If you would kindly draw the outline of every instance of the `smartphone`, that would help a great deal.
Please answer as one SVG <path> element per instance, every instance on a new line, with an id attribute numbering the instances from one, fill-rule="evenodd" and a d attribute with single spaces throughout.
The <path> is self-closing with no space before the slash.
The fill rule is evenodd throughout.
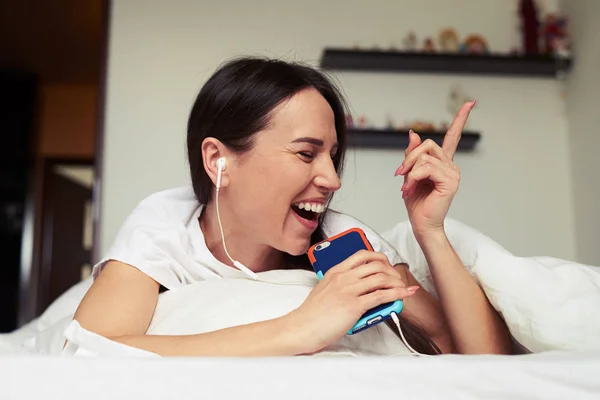
<path id="1" fill-rule="evenodd" d="M 318 243 L 309 248 L 308 255 L 311 263 L 316 273 L 319 280 L 323 279 L 328 270 L 337 265 L 358 251 L 363 250 L 374 251 L 363 230 L 359 228 L 352 228 Z M 402 311 L 403 305 L 401 299 L 397 301 L 383 304 L 367 311 L 360 318 L 352 328 L 347 332 L 349 335 L 354 334 L 383 322 L 390 318 L 392 312 L 398 314 Z"/>

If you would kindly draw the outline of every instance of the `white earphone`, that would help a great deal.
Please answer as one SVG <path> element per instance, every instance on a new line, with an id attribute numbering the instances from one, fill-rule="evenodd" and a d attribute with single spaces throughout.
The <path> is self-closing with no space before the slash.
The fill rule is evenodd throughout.
<path id="1" fill-rule="evenodd" d="M 218 170 L 217 173 L 217 181 L 216 186 L 217 190 L 220 188 L 221 184 L 222 172 L 224 171 L 226 163 L 226 159 L 224 157 L 220 157 L 217 161 L 216 165 Z"/>
<path id="2" fill-rule="evenodd" d="M 219 206 L 219 192 L 221 185 L 222 174 L 225 169 L 226 163 L 226 158 L 220 157 L 217 161 L 217 171 L 216 194 L 216 208 L 218 221 L 220 229 L 223 247 L 225 252 L 228 257 L 237 268 L 243 272 L 252 279 L 258 280 L 258 276 L 251 270 L 245 266 L 241 263 L 233 259 L 230 255 L 227 249 L 225 242 L 224 233 L 220 217 Z"/>

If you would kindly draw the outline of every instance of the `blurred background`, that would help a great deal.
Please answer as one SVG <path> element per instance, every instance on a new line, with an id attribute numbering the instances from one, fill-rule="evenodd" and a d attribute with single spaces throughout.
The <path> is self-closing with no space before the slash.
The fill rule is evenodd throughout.
<path id="1" fill-rule="evenodd" d="M 188 184 L 184 129 L 192 102 L 204 82 L 221 63 L 237 55 L 261 55 L 305 62 L 328 69 L 350 103 L 351 142 L 343 178 L 343 188 L 336 195 L 332 207 L 353 215 L 381 233 L 407 218 L 401 198 L 401 180 L 392 176 L 402 160 L 408 128 L 439 141 L 462 101 L 477 100 L 455 159 L 463 174 L 461 187 L 448 216 L 475 227 L 518 256 L 552 256 L 600 266 L 600 161 L 596 154 L 600 146 L 600 1 L 594 0 L 295 0 L 208 1 L 198 0 L 0 0 L 0 129 L 3 140 L 0 158 L 0 244 L 4 258 L 0 273 L 0 332 L 10 331 L 40 315 L 55 298 L 76 283 L 89 277 L 91 267 L 107 250 L 125 219 L 141 199 L 156 191 Z"/>

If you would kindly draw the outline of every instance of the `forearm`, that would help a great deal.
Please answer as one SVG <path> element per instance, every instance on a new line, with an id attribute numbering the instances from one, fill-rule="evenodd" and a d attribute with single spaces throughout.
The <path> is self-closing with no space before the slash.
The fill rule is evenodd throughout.
<path id="1" fill-rule="evenodd" d="M 201 334 L 172 336 L 162 335 L 142 335 L 111 337 L 110 339 L 127 345 L 159 354 L 163 356 L 226 356 L 234 357 L 255 356 L 288 356 L 301 354 L 304 352 L 302 339 L 296 325 L 288 315 L 278 318 Z"/>
<path id="2" fill-rule="evenodd" d="M 450 353 L 454 351 L 452 341 L 440 302 L 423 288 L 414 295 L 403 300 L 404 305 L 402 315 L 406 320 L 422 329 L 427 337 L 435 343 L 443 353 Z M 396 268 L 400 270 L 408 286 L 420 286 L 420 284 L 409 271 L 405 264 L 399 264 Z"/>
<path id="3" fill-rule="evenodd" d="M 499 316 L 490 304 L 481 288 L 468 272 L 457 255 L 444 232 L 419 238 L 419 242 L 426 258 L 439 296 L 441 305 L 456 351 L 463 354 L 510 353 L 511 346 L 509 336 L 505 325 Z"/>

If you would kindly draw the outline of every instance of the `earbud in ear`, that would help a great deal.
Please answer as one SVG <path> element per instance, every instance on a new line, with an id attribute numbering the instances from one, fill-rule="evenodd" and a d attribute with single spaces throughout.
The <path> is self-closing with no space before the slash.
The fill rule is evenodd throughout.
<path id="1" fill-rule="evenodd" d="M 226 163 L 226 159 L 223 157 L 222 157 L 217 160 L 217 169 L 218 167 L 217 175 L 217 179 L 216 188 L 219 189 L 221 185 L 221 182 L 222 172 L 225 168 Z"/>
<path id="2" fill-rule="evenodd" d="M 225 157 L 222 157 L 217 160 L 217 168 L 223 170 L 224 170 L 226 162 L 226 161 Z"/>

